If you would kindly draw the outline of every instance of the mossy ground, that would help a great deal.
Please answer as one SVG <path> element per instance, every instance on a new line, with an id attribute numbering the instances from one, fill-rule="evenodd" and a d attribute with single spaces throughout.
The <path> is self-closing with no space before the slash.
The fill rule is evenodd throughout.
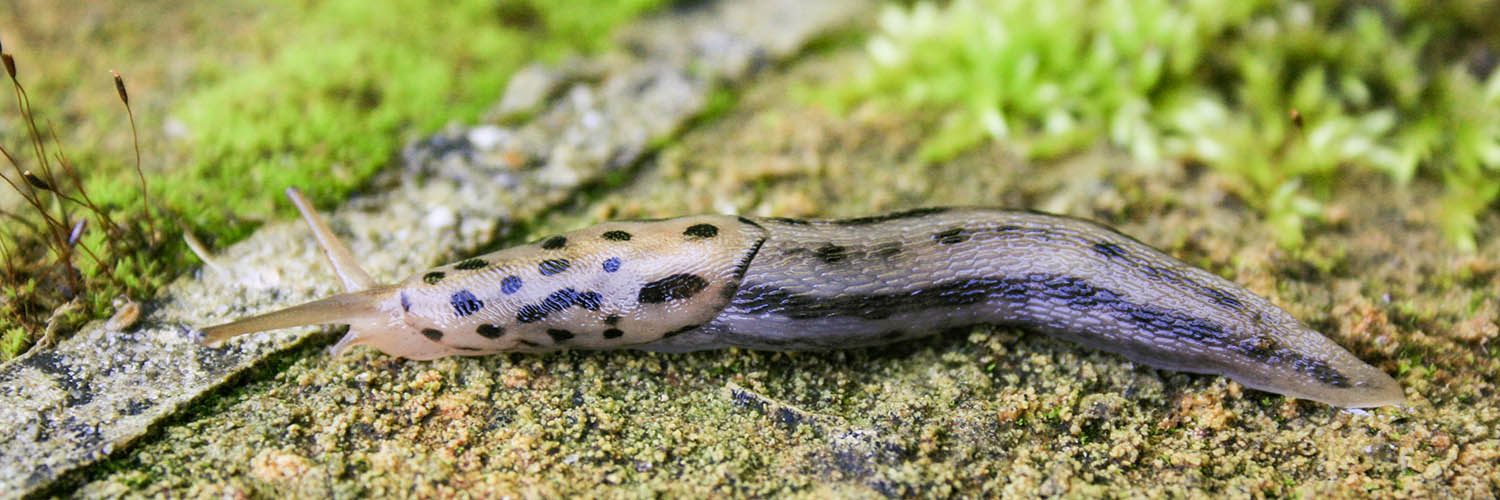
<path id="1" fill-rule="evenodd" d="M 621 351 L 404 361 L 363 349 L 340 361 L 307 349 L 283 371 L 230 392 L 95 472 L 79 491 L 87 496 L 179 494 L 194 496 L 376 495 L 417 496 L 785 496 L 807 498 L 901 496 L 1220 496 L 1320 497 L 1483 496 L 1494 493 L 1499 438 L 1490 429 L 1500 421 L 1493 394 L 1500 377 L 1500 358 L 1492 348 L 1500 245 L 1487 241 L 1468 257 L 1449 246 L 1427 210 L 1438 184 L 1420 180 L 1404 188 L 1379 175 L 1357 175 L 1329 195 L 1330 218 L 1298 253 L 1279 250 L 1271 228 L 1230 194 L 1227 177 L 1201 167 L 1140 163 L 1109 147 L 1047 163 L 1027 161 L 1001 145 L 986 145 L 937 165 L 920 160 L 921 133 L 932 120 L 868 107 L 844 117 L 792 97 L 847 75 L 858 54 L 837 50 L 752 84 L 718 120 L 696 127 L 618 185 L 529 226 L 534 237 L 612 219 L 723 211 L 794 216 L 851 215 L 934 204 L 1026 206 L 1103 219 L 1184 259 L 1246 284 L 1397 378 L 1407 390 L 1412 407 L 1357 414 L 1242 388 L 1226 379 L 1152 370 L 1097 351 L 1010 329 L 982 327 L 881 348 L 807 355 L 730 350 L 674 355 Z"/>
<path id="2" fill-rule="evenodd" d="M 112 299 L 121 293 L 139 300 L 197 262 L 180 242 L 179 222 L 214 246 L 239 240 L 266 218 L 288 215 L 275 201 L 285 187 L 298 186 L 320 205 L 340 201 L 390 161 L 405 142 L 451 122 L 471 122 L 496 101 L 507 77 L 523 64 L 602 48 L 614 26 L 660 4 L 654 0 L 555 2 L 473 0 L 436 5 L 418 0 L 393 0 L 377 6 L 362 2 L 220 2 L 182 6 L 166 2 L 70 5 L 22 0 L 0 7 L 0 42 L 16 57 L 20 80 L 28 89 L 41 126 L 57 129 L 56 151 L 64 152 L 81 171 L 84 191 L 139 242 L 126 248 L 110 247 L 97 223 L 80 244 L 102 255 L 103 266 L 81 256 L 71 259 L 86 281 L 82 291 L 61 285 L 64 265 L 43 247 L 39 234 L 20 225 L 6 226 L 5 281 L 8 299 L 0 303 L 0 361 L 26 350 L 48 325 L 50 313 L 77 295 L 84 305 L 66 324 L 113 313 Z M 108 73 L 109 68 L 123 72 L 139 122 L 144 171 L 157 224 L 147 225 L 144 200 L 135 177 L 132 134 Z M 19 114 L 9 112 L 0 124 L 0 138 L 11 152 L 30 151 Z M 0 195 L 0 210 L 41 221 L 12 191 Z M 21 169 L 38 170 L 36 163 L 21 155 Z M 20 183 L 19 173 L 6 166 L 6 175 Z M 77 219 L 88 212 L 71 207 Z"/>
<path id="3" fill-rule="evenodd" d="M 847 114 L 822 108 L 819 91 L 846 81 L 864 62 L 863 51 L 836 49 L 749 86 L 717 120 L 699 124 L 648 163 L 573 208 L 526 225 L 535 237 L 611 219 L 722 212 L 786 216 L 845 216 L 935 204 L 1029 207 L 1099 219 L 1266 296 L 1399 380 L 1411 400 L 1409 410 L 1382 409 L 1365 416 L 1240 388 L 1226 379 L 1152 370 L 1070 344 L 1008 329 L 978 328 L 877 349 L 795 355 L 730 350 L 680 355 L 614 351 L 408 362 L 365 350 L 336 361 L 309 344 L 241 387 L 215 398 L 88 474 L 80 495 L 453 496 L 701 496 L 732 493 L 748 496 L 1221 496 L 1319 497 L 1492 496 L 1499 490 L 1496 384 L 1500 382 L 1499 334 L 1500 246 L 1492 236 L 1500 223 L 1492 209 L 1476 211 L 1474 249 L 1461 252 L 1444 232 L 1440 200 L 1449 193 L 1443 175 L 1417 175 L 1406 182 L 1362 168 L 1343 169 L 1319 196 L 1319 216 L 1306 221 L 1303 245 L 1280 247 L 1283 228 L 1262 218 L 1241 177 L 1197 162 L 1147 161 L 1101 142 L 1085 141 L 1079 151 L 1036 159 L 1018 142 L 980 141 L 931 163 L 928 134 L 948 120 L 941 111 L 850 104 Z M 277 155 L 302 161 L 290 148 Z"/>

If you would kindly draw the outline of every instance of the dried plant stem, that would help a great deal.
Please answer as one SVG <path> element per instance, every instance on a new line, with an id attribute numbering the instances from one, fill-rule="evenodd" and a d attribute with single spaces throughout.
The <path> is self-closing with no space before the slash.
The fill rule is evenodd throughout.
<path id="1" fill-rule="evenodd" d="M 117 71 L 111 70 L 118 94 L 125 107 L 131 128 L 135 157 L 135 169 L 140 185 L 143 201 L 143 209 L 146 217 L 148 230 L 148 238 L 154 241 L 156 234 L 152 213 L 148 187 L 141 165 L 141 156 L 137 129 L 127 91 L 121 75 Z"/>

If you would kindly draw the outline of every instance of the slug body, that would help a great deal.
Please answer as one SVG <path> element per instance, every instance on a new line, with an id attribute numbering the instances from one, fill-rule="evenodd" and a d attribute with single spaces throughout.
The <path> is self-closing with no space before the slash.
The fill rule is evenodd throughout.
<path id="1" fill-rule="evenodd" d="M 1157 368 L 1227 376 L 1249 387 L 1346 407 L 1371 407 L 1404 403 L 1401 387 L 1390 378 L 1264 299 L 1227 280 L 1185 264 L 1127 236 L 1089 221 L 1045 214 L 984 209 L 927 209 L 856 219 L 819 221 L 725 216 L 698 216 L 646 222 L 611 222 L 432 269 L 396 285 L 374 286 L 318 216 L 293 192 L 350 293 L 202 330 L 209 343 L 248 332 L 315 323 L 349 323 L 350 330 L 333 351 L 365 343 L 392 355 L 418 359 L 515 351 L 630 348 L 674 352 L 731 347 L 770 350 L 828 350 L 878 345 L 913 338 L 948 328 L 981 323 L 1012 324 L 1085 344 Z"/>

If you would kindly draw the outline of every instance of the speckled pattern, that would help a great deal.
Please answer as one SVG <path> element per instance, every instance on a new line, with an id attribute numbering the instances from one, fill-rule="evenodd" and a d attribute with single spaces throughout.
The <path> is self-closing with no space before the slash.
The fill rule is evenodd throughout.
<path id="1" fill-rule="evenodd" d="M 842 118 L 790 97 L 806 82 L 849 75 L 849 53 L 823 54 L 747 88 L 736 111 L 689 132 L 631 178 L 578 208 L 537 220 L 534 238 L 607 220 L 730 211 L 755 216 L 847 217 L 941 203 L 1035 208 L 1103 220 L 1185 261 L 1244 284 L 1399 380 L 1411 408 L 1355 413 L 1249 390 L 1225 379 L 1147 369 L 1111 355 L 1015 329 L 980 327 L 881 348 L 811 354 L 723 351 L 670 355 L 622 351 L 404 361 L 362 349 L 337 361 L 310 345 L 288 354 L 289 366 L 219 394 L 86 477 L 78 496 L 387 496 L 638 497 L 771 496 L 796 498 L 961 497 L 1114 497 L 1487 498 L 1500 493 L 1497 317 L 1500 313 L 1500 221 L 1493 212 L 1482 217 L 1478 253 L 1460 256 L 1445 245 L 1433 219 L 1433 187 L 1419 179 L 1399 190 L 1380 178 L 1354 176 L 1334 193 L 1327 221 L 1311 227 L 1307 246 L 1292 254 L 1276 249 L 1268 232 L 1210 173 L 1177 165 L 1137 165 L 1106 149 L 1053 163 L 1025 164 L 995 145 L 937 166 L 911 161 L 918 129 L 935 124 L 867 109 Z M 401 265 L 366 263 L 377 274 Z"/>

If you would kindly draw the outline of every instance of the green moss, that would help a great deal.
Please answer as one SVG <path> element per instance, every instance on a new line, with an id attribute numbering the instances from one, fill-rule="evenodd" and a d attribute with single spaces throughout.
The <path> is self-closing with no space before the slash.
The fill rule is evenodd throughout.
<path id="1" fill-rule="evenodd" d="M 1415 2 L 1397 2 L 1387 12 L 1352 2 L 1203 1 L 1184 3 L 1161 0 L 1029 2 L 1017 0 L 966 0 L 942 6 L 922 1 L 911 7 L 889 7 L 881 14 L 879 34 L 867 44 L 872 62 L 866 77 L 833 85 L 823 100 L 841 108 L 865 101 L 927 113 L 937 110 L 937 125 L 918 152 L 926 161 L 943 161 L 986 141 L 1005 140 L 1031 158 L 1049 158 L 1080 151 L 1105 139 L 1148 164 L 1167 158 L 1201 162 L 1229 177 L 1236 194 L 1265 215 L 1287 248 L 1300 244 L 1306 219 L 1317 217 L 1342 168 L 1377 170 L 1400 184 L 1422 174 L 1445 184 L 1438 220 L 1457 247 L 1473 251 L 1476 218 L 1500 193 L 1500 116 L 1488 111 L 1500 105 L 1500 70 L 1478 76 L 1466 65 L 1476 38 L 1494 38 L 1481 27 L 1500 21 L 1500 16 L 1471 2 L 1453 2 L 1432 9 Z"/>
<path id="2" fill-rule="evenodd" d="M 275 54 L 254 72 L 226 66 L 221 83 L 184 98 L 177 112 L 189 129 L 196 157 L 175 180 L 167 179 L 160 188 L 170 206 L 180 208 L 196 227 L 208 228 L 218 236 L 238 237 L 252 228 L 235 217 L 289 210 L 275 194 L 289 186 L 299 186 L 314 199 L 324 203 L 343 198 L 397 153 L 405 140 L 452 122 L 471 122 L 498 98 L 505 80 L 516 68 L 537 57 L 554 57 L 571 51 L 598 48 L 614 25 L 652 6 L 656 2 L 503 2 L 503 12 L 531 12 L 508 18 L 515 26 L 497 26 L 495 2 L 472 0 L 436 7 L 414 0 L 397 0 L 378 10 L 354 1 L 283 5 L 287 18 L 303 20 L 279 32 Z M 194 209 L 212 204 L 213 210 Z"/>
<path id="3" fill-rule="evenodd" d="M 23 328 L 15 327 L 4 331 L 3 336 L 0 336 L 0 355 L 7 359 L 14 357 L 22 353 L 30 344 L 30 336 Z"/>

